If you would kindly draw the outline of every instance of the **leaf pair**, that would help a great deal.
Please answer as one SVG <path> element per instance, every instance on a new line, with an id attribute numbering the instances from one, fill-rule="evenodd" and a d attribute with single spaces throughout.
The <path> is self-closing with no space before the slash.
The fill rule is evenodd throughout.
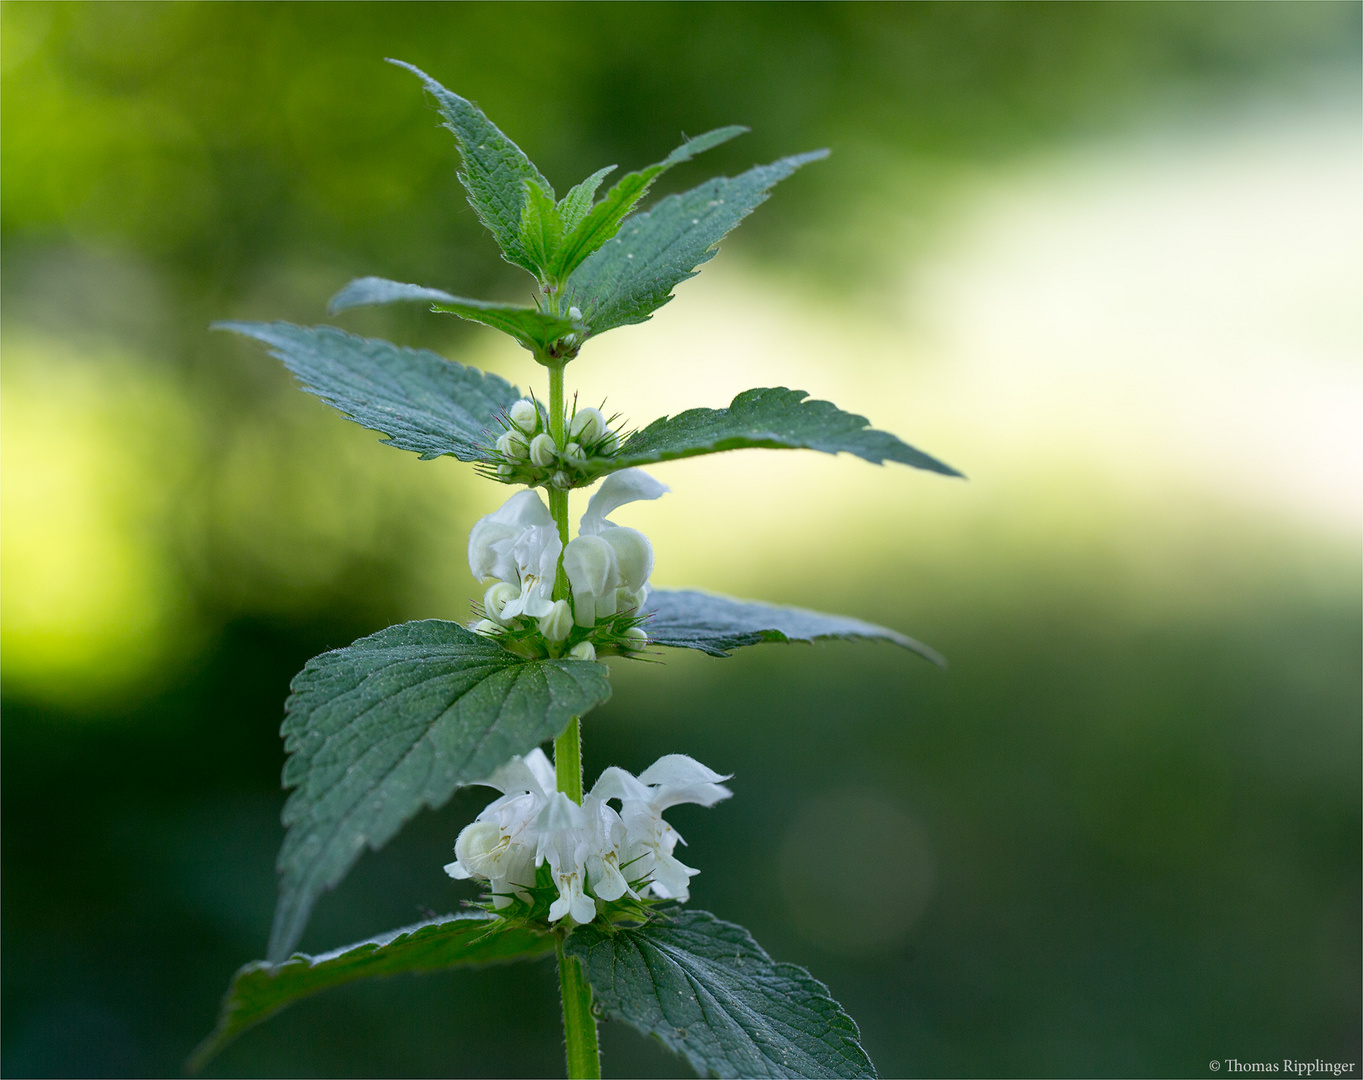
<path id="1" fill-rule="evenodd" d="M 768 196 L 770 188 L 805 163 L 827 156 L 822 150 L 754 168 L 734 179 L 719 178 L 665 201 L 621 227 L 656 179 L 669 169 L 748 130 L 735 124 L 685 141 L 661 161 L 620 178 L 600 201 L 593 201 L 602 181 L 616 166 L 599 170 L 556 201 L 554 190 L 527 155 L 475 106 L 411 65 L 390 61 L 417 74 L 433 97 L 460 150 L 463 166 L 458 176 L 479 219 L 494 236 L 506 260 L 534 274 L 560 313 L 576 308 L 583 313 L 582 325 L 536 308 L 493 304 L 454 296 L 440 290 L 370 278 L 355 280 L 333 299 L 330 310 L 405 300 L 432 301 L 435 308 L 506 331 L 539 356 L 568 359 L 586 337 L 626 324 L 643 321 L 670 299 L 673 286 L 693 275 L 725 235 Z M 568 333 L 576 334 L 570 346 L 554 346 Z"/>
<path id="2" fill-rule="evenodd" d="M 528 267 L 542 282 L 555 288 L 572 274 L 580 264 L 616 235 L 622 222 L 658 178 L 669 169 L 748 130 L 736 125 L 717 129 L 682 144 L 661 161 L 620 178 L 599 202 L 592 203 L 597 187 L 616 166 L 605 167 L 575 187 L 556 205 L 552 193 L 535 181 L 526 181 L 526 200 L 522 211 L 521 242 L 534 267 Z"/>
<path id="3" fill-rule="evenodd" d="M 303 386 L 355 422 L 388 435 L 387 444 L 415 452 L 425 459 L 447 454 L 466 462 L 492 461 L 487 452 L 498 417 L 522 394 L 505 380 L 447 360 L 432 352 L 401 347 L 380 340 L 361 338 L 330 327 L 303 328 L 287 323 L 224 322 L 215 325 L 262 341 L 290 369 Z M 579 484 L 586 485 L 614 470 L 741 448 L 813 449 L 832 454 L 846 451 L 873 463 L 893 461 L 947 475 L 960 475 L 956 470 L 886 432 L 870 429 L 866 418 L 839 410 L 829 402 L 806 399 L 804 391 L 765 387 L 740 393 L 727 409 L 696 409 L 658 420 L 631 436 L 611 458 L 594 458 Z M 429 299 L 438 292 L 370 278 L 354 282 L 345 292 L 385 294 L 395 288 L 421 292 Z"/>
<path id="4" fill-rule="evenodd" d="M 611 696 L 605 665 L 575 660 L 526 660 L 453 622 L 425 620 L 394 626 L 312 659 L 293 681 L 282 732 L 290 756 L 283 772 L 284 785 L 293 788 L 282 817 L 288 831 L 278 859 L 280 894 L 267 956 L 280 963 L 295 948 L 318 897 L 339 883 L 366 848 L 377 850 L 422 808 L 440 808 L 458 787 L 486 778 L 511 757 L 524 754 L 561 731 L 571 717 L 582 715 Z M 932 650 L 896 632 L 861 621 L 686 591 L 651 593 L 644 623 L 657 644 L 723 655 L 734 648 L 759 642 L 837 638 L 885 639 L 940 663 Z"/>
<path id="5" fill-rule="evenodd" d="M 673 908 L 638 928 L 591 926 L 577 927 L 565 942 L 565 952 L 582 963 L 596 999 L 607 1016 L 624 1021 L 686 1057 L 699 1074 L 726 1077 L 875 1077 L 873 1066 L 859 1044 L 858 1028 L 820 982 L 799 966 L 775 963 L 744 929 L 707 913 Z M 553 938 L 520 926 L 489 933 L 499 922 L 483 915 L 468 914 L 435 919 L 318 956 L 296 955 L 281 964 L 251 963 L 238 970 L 225 997 L 217 1028 L 192 1056 L 189 1067 L 196 1071 L 237 1035 L 297 1000 L 327 988 L 361 978 L 439 970 L 542 957 L 554 952 Z"/>

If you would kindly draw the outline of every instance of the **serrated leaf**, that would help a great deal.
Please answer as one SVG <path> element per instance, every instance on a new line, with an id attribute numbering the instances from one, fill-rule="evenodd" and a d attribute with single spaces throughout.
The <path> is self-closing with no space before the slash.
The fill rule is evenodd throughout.
<path id="1" fill-rule="evenodd" d="M 673 909 L 640 928 L 621 929 L 590 925 L 575 929 L 564 948 L 582 962 L 596 998 L 607 1015 L 624 1021 L 684 1056 L 699 1074 L 726 1077 L 876 1077 L 874 1067 L 860 1044 L 857 1026 L 819 981 L 797 965 L 774 962 L 742 927 L 719 920 L 707 912 Z"/>
<path id="2" fill-rule="evenodd" d="M 554 938 L 522 925 L 494 929 L 501 920 L 481 911 L 436 917 L 319 955 L 295 954 L 281 964 L 258 961 L 246 964 L 235 973 L 223 1000 L 217 1027 L 192 1054 L 187 1067 L 195 1073 L 240 1034 L 295 1002 L 326 989 L 361 979 L 408 973 L 421 973 L 537 958 L 554 953 Z"/>
<path id="3" fill-rule="evenodd" d="M 618 233 L 621 222 L 644 196 L 657 178 L 675 165 L 691 160 L 695 155 L 719 145 L 749 130 L 739 125 L 730 125 L 688 140 L 674 150 L 664 159 L 642 170 L 625 174 L 565 237 L 549 270 L 550 276 L 559 281 L 569 275 L 580 263 Z"/>
<path id="4" fill-rule="evenodd" d="M 213 326 L 260 340 L 294 375 L 306 391 L 317 396 L 356 423 L 389 436 L 383 442 L 429 459 L 448 454 L 467 462 L 484 460 L 481 445 L 487 442 L 495 417 L 520 398 L 520 391 L 500 377 L 452 362 L 430 351 L 399 347 L 383 340 L 363 338 L 329 326 L 303 327 L 284 322 L 265 323 L 219 322 Z"/>
<path id="5" fill-rule="evenodd" d="M 949 466 L 888 433 L 870 428 L 867 418 L 843 411 L 826 401 L 809 399 L 806 392 L 779 387 L 748 390 L 738 395 L 726 409 L 696 409 L 658 419 L 626 440 L 609 462 L 611 470 L 742 448 L 806 448 L 833 454 L 846 451 L 874 464 L 892 461 L 950 476 L 962 475 Z"/>
<path id="6" fill-rule="evenodd" d="M 406 301 L 422 301 L 431 303 L 434 310 L 447 313 L 497 329 L 511 336 L 532 352 L 548 352 L 557 340 L 581 327 L 571 319 L 544 313 L 533 307 L 502 304 L 461 297 L 437 289 L 370 276 L 351 281 L 330 300 L 328 311 L 333 314 L 356 307 Z"/>
<path id="7" fill-rule="evenodd" d="M 555 256 L 563 239 L 564 229 L 555 199 L 536 183 L 528 183 L 525 203 L 522 211 L 521 234 L 522 245 L 530 261 L 538 268 L 547 267 Z"/>
<path id="8" fill-rule="evenodd" d="M 457 174 L 468 193 L 468 200 L 480 220 L 493 234 L 508 261 L 535 273 L 536 267 L 527 256 L 519 237 L 527 181 L 537 183 L 552 195 L 553 188 L 521 149 L 488 119 L 478 106 L 449 90 L 410 63 L 389 59 L 392 63 L 417 75 L 435 99 L 447 128 L 456 137 L 464 168 Z"/>
<path id="9" fill-rule="evenodd" d="M 591 334 L 598 334 L 619 326 L 646 321 L 655 310 L 670 300 L 673 287 L 696 273 L 696 268 L 713 257 L 715 246 L 745 217 L 768 197 L 771 187 L 807 163 L 827 157 L 827 150 L 818 150 L 751 169 L 735 178 L 715 178 L 685 193 L 661 199 L 652 209 L 627 219 L 616 236 L 579 265 L 564 287 L 568 303 L 580 310 Z"/>
<path id="10" fill-rule="evenodd" d="M 812 642 L 819 639 L 884 640 L 907 649 L 945 668 L 945 659 L 929 647 L 901 633 L 857 619 L 713 594 L 696 590 L 651 590 L 644 606 L 647 619 L 643 624 L 652 644 L 698 650 L 717 657 L 727 657 L 734 648 L 766 642 Z"/>
<path id="11" fill-rule="evenodd" d="M 610 165 L 602 168 L 572 188 L 559 203 L 558 208 L 565 232 L 571 232 L 591 208 L 596 192 L 604 178 L 616 169 L 617 165 Z"/>
<path id="12" fill-rule="evenodd" d="M 296 945 L 318 895 L 340 882 L 364 849 L 379 849 L 421 808 L 439 808 L 459 786 L 485 778 L 512 756 L 524 754 L 563 729 L 569 720 L 610 698 L 605 665 L 571 660 L 525 660 L 453 622 L 424 620 L 392 627 L 310 660 L 293 681 L 281 731 L 289 757 L 283 771 L 284 786 L 294 788 L 282 814 L 287 833 L 279 856 L 280 892 L 268 954 L 270 961 L 281 962 Z"/>

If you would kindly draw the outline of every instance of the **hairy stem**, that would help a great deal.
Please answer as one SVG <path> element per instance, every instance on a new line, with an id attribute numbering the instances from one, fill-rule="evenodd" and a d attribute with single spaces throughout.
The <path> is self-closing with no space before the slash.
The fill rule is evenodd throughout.
<path id="1" fill-rule="evenodd" d="M 601 1077 L 596 1021 L 592 1011 L 592 992 L 576 959 L 566 956 L 560 936 L 557 945 L 566 1049 L 567 1075 L 570 1080 Z M 578 803 L 582 803 L 583 787 L 579 718 L 573 717 L 553 742 L 557 789 Z M 566 444 L 566 418 L 564 414 L 564 373 L 562 363 L 549 366 L 549 431 L 560 449 Z M 548 491 L 550 510 L 565 548 L 568 542 L 568 492 L 549 486 Z M 566 599 L 571 595 L 561 556 L 554 591 L 554 599 Z"/>
<path id="2" fill-rule="evenodd" d="M 564 365 L 560 363 L 548 366 L 549 376 L 549 433 L 561 450 L 566 444 L 566 420 L 564 414 Z M 569 541 L 568 518 L 568 492 L 548 484 L 547 490 L 550 513 L 556 523 L 561 543 L 566 547 Z M 560 556 L 553 593 L 554 600 L 570 598 L 570 587 Z"/>
<path id="3" fill-rule="evenodd" d="M 564 954 L 563 937 L 558 937 L 557 955 L 560 978 L 568 1079 L 600 1078 L 600 1068 L 596 1021 L 592 1011 L 592 991 L 577 960 Z M 554 751 L 557 788 L 578 803 L 582 802 L 582 775 L 580 745 L 580 720 L 575 716 L 555 740 Z"/>
<path id="4" fill-rule="evenodd" d="M 562 936 L 557 941 L 557 952 L 563 1008 L 566 1049 L 567 1077 L 571 1080 L 582 1078 L 597 1080 L 601 1077 L 596 1021 L 593 1015 L 591 990 L 584 977 L 579 961 L 564 954 Z"/>

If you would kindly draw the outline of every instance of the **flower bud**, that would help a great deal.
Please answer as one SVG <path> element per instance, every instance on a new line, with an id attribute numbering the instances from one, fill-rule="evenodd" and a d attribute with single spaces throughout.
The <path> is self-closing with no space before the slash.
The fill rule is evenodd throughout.
<path id="1" fill-rule="evenodd" d="M 564 600 L 559 600 L 554 602 L 553 606 L 549 613 L 538 620 L 538 627 L 547 641 L 561 641 L 567 638 L 572 628 L 573 622 L 573 617 L 569 604 Z"/>
<path id="2" fill-rule="evenodd" d="M 647 634 L 641 627 L 629 627 L 622 636 L 622 644 L 627 648 L 633 650 L 639 650 L 647 647 L 649 640 Z"/>
<path id="3" fill-rule="evenodd" d="M 540 414 L 534 403 L 527 399 L 521 399 L 512 404 L 507 412 L 513 424 L 527 435 L 532 435 L 538 428 L 540 421 Z"/>
<path id="4" fill-rule="evenodd" d="M 496 623 L 489 619 L 485 618 L 477 621 L 470 628 L 473 632 L 487 636 L 496 636 L 497 632 L 502 628 Z"/>
<path id="5" fill-rule="evenodd" d="M 550 481 L 553 486 L 560 489 L 566 490 L 572 487 L 573 481 L 571 476 L 567 473 L 563 471 L 558 471 L 553 474 Z"/>
<path id="6" fill-rule="evenodd" d="M 525 459 L 528 455 L 528 443 L 524 434 L 518 428 L 504 432 L 496 441 L 496 449 L 504 457 L 512 459 Z"/>
<path id="7" fill-rule="evenodd" d="M 568 654 L 570 658 L 586 661 L 594 661 L 596 658 L 596 651 L 593 644 L 589 641 L 583 641 L 572 648 Z"/>
<path id="8" fill-rule="evenodd" d="M 571 437 L 587 445 L 591 445 L 601 440 L 607 430 L 604 417 L 600 410 L 592 407 L 584 407 L 576 412 L 569 426 L 569 433 Z"/>
<path id="9" fill-rule="evenodd" d="M 552 465 L 558 455 L 553 438 L 546 432 L 535 436 L 529 446 L 529 457 L 533 464 L 540 467 Z"/>
<path id="10" fill-rule="evenodd" d="M 575 321 L 581 320 L 582 316 L 581 310 L 576 306 L 569 306 L 568 313 L 569 318 Z"/>
<path id="11" fill-rule="evenodd" d="M 510 464 L 503 463 L 497 466 L 496 472 L 499 477 L 508 478 L 514 474 L 515 470 Z"/>
<path id="12" fill-rule="evenodd" d="M 600 444 L 597 449 L 598 454 L 611 454 L 617 449 L 618 443 L 618 438 L 615 432 L 608 429 L 603 434 Z"/>
<path id="13" fill-rule="evenodd" d="M 484 611 L 489 619 L 507 625 L 502 620 L 502 611 L 506 604 L 519 596 L 520 592 L 516 586 L 507 582 L 499 582 L 489 587 L 485 594 L 483 602 Z"/>
<path id="14" fill-rule="evenodd" d="M 572 466 L 580 467 L 586 464 L 586 455 L 581 445 L 576 442 L 571 442 L 563 449 L 562 458 L 565 463 Z"/>

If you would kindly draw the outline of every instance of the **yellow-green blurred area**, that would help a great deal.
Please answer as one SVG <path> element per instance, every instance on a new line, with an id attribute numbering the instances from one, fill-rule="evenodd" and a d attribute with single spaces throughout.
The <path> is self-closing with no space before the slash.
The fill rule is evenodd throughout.
<path id="1" fill-rule="evenodd" d="M 569 369 L 569 385 L 637 425 L 756 386 L 789 385 L 830 400 L 963 469 L 969 482 L 809 453 L 750 451 L 658 466 L 672 494 L 617 516 L 653 539 L 658 586 L 694 586 L 865 617 L 914 634 L 950 657 L 945 674 L 888 647 L 837 644 L 615 665 L 615 699 L 584 723 L 587 773 L 682 751 L 734 776 L 735 798 L 710 811 L 678 808 L 697 905 L 746 925 L 775 957 L 808 965 L 856 1017 L 882 1076 L 1205 1075 L 1210 1059 L 1360 1061 L 1360 740 L 1360 7 L 1356 4 L 16 4 L 0 8 L 3 271 L 0 623 L 3 670 L 3 1073 L 10 1075 L 172 1075 L 210 1024 L 231 971 L 263 950 L 275 890 L 282 704 L 307 657 L 409 617 L 469 618 L 466 531 L 507 494 L 449 458 L 419 463 L 302 394 L 260 348 L 206 328 L 221 317 L 325 322 L 325 300 L 351 277 L 370 273 L 495 299 L 527 300 L 529 279 L 499 260 L 457 186 L 455 146 L 399 57 L 481 104 L 562 190 L 601 165 L 655 162 L 687 134 L 735 122 L 754 130 L 668 176 L 660 194 L 819 145 L 834 153 L 786 182 L 654 320 L 595 340 Z M 223 1075 L 557 1075 L 562 1064 L 555 980 L 546 965 L 352 986 L 309 1001 L 249 1034 L 209 1069 Z M 303 946 L 318 951 L 453 907 L 473 894 L 440 870 L 485 791 L 420 817 L 320 904 Z M 495 333 L 412 308 L 344 313 L 337 324 L 497 371 L 543 394 L 539 370 Z M 681 1075 L 683 1064 L 618 1024 L 603 1027 L 606 1075 Z"/>

